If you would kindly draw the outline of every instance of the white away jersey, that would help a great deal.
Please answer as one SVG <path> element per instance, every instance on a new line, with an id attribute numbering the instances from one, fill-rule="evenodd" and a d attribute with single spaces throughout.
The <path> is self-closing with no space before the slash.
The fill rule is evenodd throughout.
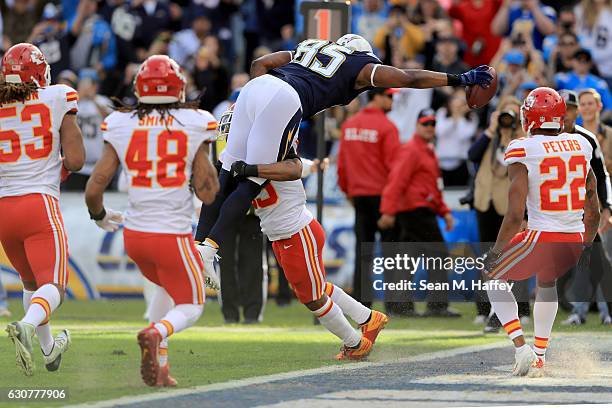
<path id="1" fill-rule="evenodd" d="M 58 199 L 61 170 L 60 145 L 60 129 L 65 113 L 77 111 L 78 94 L 75 90 L 65 85 L 53 85 L 36 90 L 27 101 L 0 105 L 0 197 L 24 195 L 34 193 L 48 194 Z"/>
<path id="2" fill-rule="evenodd" d="M 590 169 L 590 162 L 592 155 L 592 147 L 586 139 L 576 134 L 563 133 L 557 136 L 537 135 L 512 141 L 508 146 L 505 155 L 505 164 L 522 163 L 528 168 L 529 189 L 527 200 L 528 222 L 529 229 L 541 231 L 569 233 L 584 232 L 583 215 L 584 207 L 586 178 Z"/>
<path id="3" fill-rule="evenodd" d="M 267 235 L 271 242 L 289 238 L 310 223 L 313 217 L 309 210 L 306 207 L 306 194 L 301 180 L 295 180 L 293 181 L 272 181 L 266 184 L 262 191 L 253 203 L 255 209 L 255 213 L 260 219 L 261 228 L 263 233 Z"/>
<path id="4" fill-rule="evenodd" d="M 170 114 L 164 121 L 157 112 L 142 119 L 133 113 L 114 112 L 107 117 L 102 126 L 104 140 L 113 146 L 127 175 L 128 197 L 128 208 L 125 215 L 125 227 L 137 231 L 163 233 L 183 234 L 192 232 L 191 223 L 194 210 L 191 190 L 189 185 L 192 173 L 192 164 L 196 153 L 202 142 L 215 140 L 216 121 L 211 114 L 203 110 L 187 109 L 170 110 Z"/>

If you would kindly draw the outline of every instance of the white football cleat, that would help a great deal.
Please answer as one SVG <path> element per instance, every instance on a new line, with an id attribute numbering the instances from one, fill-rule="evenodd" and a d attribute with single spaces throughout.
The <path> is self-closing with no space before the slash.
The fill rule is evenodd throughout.
<path id="1" fill-rule="evenodd" d="M 544 374 L 545 357 L 543 356 L 537 356 L 536 360 L 531 366 L 529 370 L 528 375 L 529 377 L 536 378 L 543 377 L 545 373 Z"/>
<path id="2" fill-rule="evenodd" d="M 205 244 L 195 245 L 202 260 L 204 267 L 205 285 L 210 288 L 217 290 L 220 290 L 220 278 L 215 266 L 215 261 L 221 258 L 217 254 L 218 249 L 204 243 Z"/>
<path id="3" fill-rule="evenodd" d="M 71 338 L 70 333 L 67 329 L 63 329 L 54 339 L 54 344 L 52 349 L 48 356 L 43 353 L 43 357 L 45 362 L 45 366 L 47 370 L 52 372 L 58 370 L 61 364 L 62 359 L 62 355 L 67 351 L 71 344 Z"/>
<path id="4" fill-rule="evenodd" d="M 515 350 L 515 363 L 513 368 L 512 375 L 517 376 L 525 376 L 529 371 L 530 367 L 534 364 L 537 359 L 537 355 L 535 353 L 529 345 L 526 344 L 521 347 Z"/>

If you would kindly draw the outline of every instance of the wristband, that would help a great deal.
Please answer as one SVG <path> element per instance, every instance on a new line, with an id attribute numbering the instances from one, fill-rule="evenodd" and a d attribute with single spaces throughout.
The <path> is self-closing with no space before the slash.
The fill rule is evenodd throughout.
<path id="1" fill-rule="evenodd" d="M 90 217 L 91 220 L 98 221 L 103 220 L 106 215 L 106 211 L 104 207 L 101 212 L 98 214 L 94 214 L 90 211 L 88 210 Z"/>
<path id="2" fill-rule="evenodd" d="M 248 164 L 244 166 L 244 176 L 247 177 L 258 177 L 258 166 L 256 165 L 248 165 Z"/>
<path id="3" fill-rule="evenodd" d="M 450 86 L 457 87 L 455 86 L 459 86 L 463 83 L 462 82 L 459 75 L 453 74 L 447 74 L 447 85 Z"/>

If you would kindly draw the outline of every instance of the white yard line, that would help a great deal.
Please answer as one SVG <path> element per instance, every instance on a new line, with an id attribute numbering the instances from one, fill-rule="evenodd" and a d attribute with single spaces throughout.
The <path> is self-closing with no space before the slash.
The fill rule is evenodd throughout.
<path id="1" fill-rule="evenodd" d="M 508 346 L 507 338 L 491 344 L 464 347 L 423 354 L 415 356 L 382 362 L 359 362 L 350 364 L 336 365 L 313 369 L 302 370 L 230 381 L 221 383 L 176 390 L 166 390 L 143 395 L 121 397 L 116 399 L 68 406 L 75 408 L 79 407 L 96 408 L 112 407 L 130 404 L 147 402 L 182 396 L 232 389 L 248 386 L 268 383 L 281 380 L 288 380 L 313 375 L 325 374 L 334 372 L 355 370 L 368 367 L 378 367 L 392 364 L 405 363 L 411 363 L 443 358 L 454 357 L 458 355 L 488 350 Z"/>

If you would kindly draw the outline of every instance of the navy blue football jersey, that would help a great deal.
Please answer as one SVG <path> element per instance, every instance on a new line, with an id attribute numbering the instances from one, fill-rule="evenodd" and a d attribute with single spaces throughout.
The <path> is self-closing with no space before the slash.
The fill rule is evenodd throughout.
<path id="1" fill-rule="evenodd" d="M 370 63 L 381 64 L 380 60 L 372 54 L 365 52 L 358 52 L 332 42 L 314 39 L 302 41 L 293 52 L 293 58 L 291 62 L 281 67 L 272 70 L 267 73 L 281 79 L 291 85 L 297 92 L 302 103 L 303 117 L 308 118 L 321 111 L 336 105 L 346 105 L 362 92 L 372 87 L 368 87 L 358 90 L 354 89 L 356 78 L 364 66 Z"/>

